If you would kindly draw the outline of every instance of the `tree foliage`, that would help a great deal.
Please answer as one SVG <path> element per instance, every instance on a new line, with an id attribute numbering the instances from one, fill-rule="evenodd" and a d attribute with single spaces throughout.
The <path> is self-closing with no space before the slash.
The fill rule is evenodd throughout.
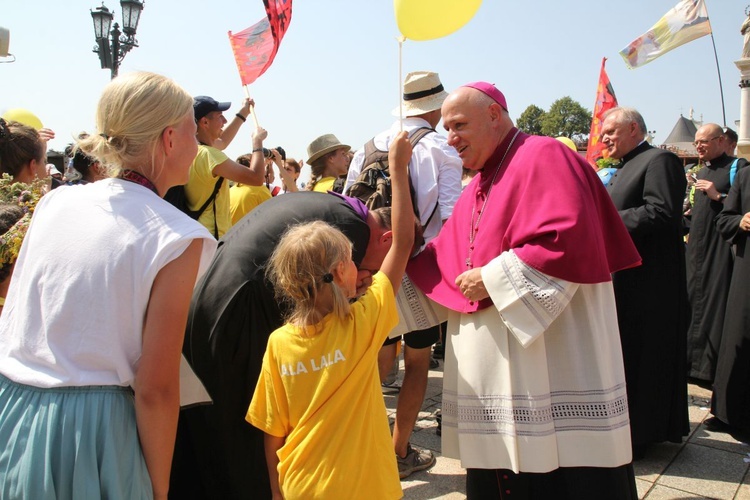
<path id="1" fill-rule="evenodd" d="M 517 127 L 522 131 L 528 134 L 537 135 L 542 135 L 542 121 L 546 113 L 544 110 L 533 104 L 530 104 L 519 117 L 517 121 Z"/>
<path id="2" fill-rule="evenodd" d="M 541 131 L 543 135 L 554 137 L 565 136 L 577 142 L 583 141 L 589 133 L 591 124 L 592 116 L 590 111 L 585 108 L 578 102 L 567 96 L 565 96 L 555 101 L 544 115 L 541 121 Z"/>

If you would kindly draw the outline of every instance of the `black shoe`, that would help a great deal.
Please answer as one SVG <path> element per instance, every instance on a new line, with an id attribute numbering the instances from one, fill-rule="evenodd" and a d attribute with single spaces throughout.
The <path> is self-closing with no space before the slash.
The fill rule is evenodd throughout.
<path id="1" fill-rule="evenodd" d="M 444 359 L 444 349 L 442 345 L 436 345 L 433 349 L 433 358 L 438 359 Z"/>
<path id="2" fill-rule="evenodd" d="M 719 432 L 728 432 L 733 429 L 730 425 L 722 421 L 718 418 L 714 416 L 704 419 L 703 423 L 706 427 L 708 429 L 712 431 Z"/>

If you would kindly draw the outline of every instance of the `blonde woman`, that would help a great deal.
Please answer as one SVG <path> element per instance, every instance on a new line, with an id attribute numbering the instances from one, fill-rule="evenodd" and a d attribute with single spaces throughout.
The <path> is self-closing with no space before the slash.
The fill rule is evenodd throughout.
<path id="1" fill-rule="evenodd" d="M 189 302 L 194 283 L 213 255 L 216 243 L 205 228 L 160 198 L 170 186 L 186 183 L 189 167 L 197 149 L 191 96 L 169 79 L 152 73 L 135 73 L 114 79 L 105 89 L 99 101 L 96 118 L 97 133 L 80 140 L 78 148 L 112 170 L 115 176 L 86 185 L 69 186 L 49 192 L 39 203 L 18 257 L 0 327 L 0 498 L 155 498 L 166 499 L 179 405 L 179 362 Z"/>

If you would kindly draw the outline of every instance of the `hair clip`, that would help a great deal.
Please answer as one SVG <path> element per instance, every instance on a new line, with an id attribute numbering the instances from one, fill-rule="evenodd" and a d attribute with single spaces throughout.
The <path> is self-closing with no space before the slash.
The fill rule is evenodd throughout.
<path id="1" fill-rule="evenodd" d="M 332 283 L 333 281 L 333 275 L 330 273 L 326 273 L 322 278 L 324 283 Z"/>
<path id="2" fill-rule="evenodd" d="M 106 140 L 109 140 L 110 138 L 107 134 L 101 133 L 98 135 Z"/>

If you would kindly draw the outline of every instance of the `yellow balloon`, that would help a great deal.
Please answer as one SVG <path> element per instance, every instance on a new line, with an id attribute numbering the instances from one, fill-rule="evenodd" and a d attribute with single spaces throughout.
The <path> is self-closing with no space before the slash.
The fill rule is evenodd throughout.
<path id="1" fill-rule="evenodd" d="M 577 148 L 575 144 L 571 139 L 567 137 L 561 136 L 562 137 L 557 137 L 556 139 L 567 146 L 572 150 L 577 153 Z"/>
<path id="2" fill-rule="evenodd" d="M 34 114 L 28 110 L 20 108 L 7 110 L 1 117 L 7 121 L 15 121 L 32 127 L 39 131 L 43 126 L 41 120 Z"/>
<path id="3" fill-rule="evenodd" d="M 397 24 L 400 31 L 406 38 L 417 41 L 429 40 L 439 38 L 455 32 L 468 22 L 477 12 L 482 0 L 394 0 L 394 8 Z"/>

